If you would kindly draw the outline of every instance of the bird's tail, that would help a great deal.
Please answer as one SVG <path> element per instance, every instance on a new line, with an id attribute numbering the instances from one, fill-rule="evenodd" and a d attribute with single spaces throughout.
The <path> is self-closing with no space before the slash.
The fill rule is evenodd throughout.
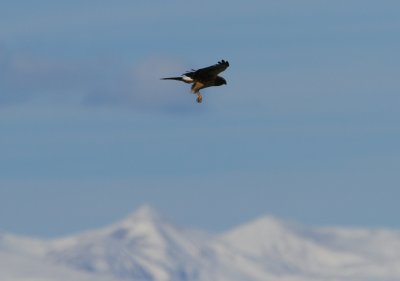
<path id="1" fill-rule="evenodd" d="M 194 82 L 193 78 L 192 78 L 188 76 L 184 75 L 180 77 L 174 77 L 160 78 L 163 80 L 176 80 L 184 82 L 189 84 Z"/>
<path id="2" fill-rule="evenodd" d="M 161 78 L 161 80 L 174 80 L 183 81 L 185 80 L 181 77 L 167 77 L 165 78 Z"/>

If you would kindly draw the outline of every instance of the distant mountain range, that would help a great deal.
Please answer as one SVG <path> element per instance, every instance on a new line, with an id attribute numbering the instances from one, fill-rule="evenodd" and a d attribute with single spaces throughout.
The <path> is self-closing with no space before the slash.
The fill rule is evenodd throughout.
<path id="1" fill-rule="evenodd" d="M 222 234 L 212 235 L 179 227 L 165 218 L 150 206 L 144 206 L 123 220 L 104 228 L 62 238 L 49 240 L 40 240 L 8 234 L 0 234 L 0 280 L 9 281 L 156 281 L 312 281 L 320 280 L 361 281 L 400 281 L 400 231 L 341 228 L 315 228 L 281 220 L 268 216 L 262 217 Z"/>

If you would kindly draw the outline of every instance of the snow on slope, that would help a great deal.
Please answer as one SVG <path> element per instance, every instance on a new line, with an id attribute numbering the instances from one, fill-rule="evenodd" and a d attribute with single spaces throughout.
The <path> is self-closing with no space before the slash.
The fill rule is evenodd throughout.
<path id="1" fill-rule="evenodd" d="M 83 271 L 100 273 L 132 280 L 155 280 L 162 281 L 188 279 L 192 279 L 196 274 L 199 251 L 198 243 L 189 236 L 184 235 L 184 231 L 179 229 L 162 217 L 150 207 L 143 207 L 124 220 L 104 229 L 87 233 L 77 236 L 54 241 L 48 255 L 50 259 Z"/>
<path id="2" fill-rule="evenodd" d="M 267 216 L 257 219 L 218 236 L 210 236 L 179 228 L 146 205 L 123 220 L 105 228 L 91 231 L 76 235 L 48 241 L 10 235 L 0 235 L 0 280 L 15 281 L 62 281 L 66 280 L 83 281 L 137 280 L 142 281 L 264 281 L 270 280 L 287 281 L 324 280 L 364 281 L 371 280 L 400 280 L 400 235 L 399 231 L 334 228 L 315 228 L 291 223 Z"/>
<path id="3" fill-rule="evenodd" d="M 274 273 L 279 276 L 302 276 L 318 280 L 329 278 L 334 278 L 338 280 L 386 280 L 400 280 L 400 232 L 380 230 L 373 231 L 335 228 L 329 229 L 306 227 L 301 225 L 280 221 L 271 217 L 263 217 L 231 231 L 225 234 L 220 238 L 227 247 L 236 251 L 239 255 L 247 258 L 258 264 L 258 268 L 269 273 Z"/>
<path id="4" fill-rule="evenodd" d="M 78 281 L 92 281 L 96 279 L 98 281 L 110 281 L 116 279 L 106 278 L 102 276 L 89 274 L 84 272 L 80 272 L 69 268 L 65 266 L 59 265 L 45 258 L 48 247 L 46 242 L 29 238 L 5 234 L 0 236 L 0 281 L 69 281 L 73 280 Z"/>

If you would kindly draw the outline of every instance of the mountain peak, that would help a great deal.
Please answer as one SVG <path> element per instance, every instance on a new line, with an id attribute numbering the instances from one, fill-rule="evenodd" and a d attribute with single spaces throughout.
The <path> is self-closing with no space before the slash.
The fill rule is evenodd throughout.
<path id="1" fill-rule="evenodd" d="M 162 230 L 167 223 L 168 226 L 168 221 L 154 208 L 148 205 L 144 205 L 139 208 L 123 219 L 112 226 L 111 229 L 113 232 L 116 231 L 116 233 L 124 233 L 125 235 L 132 236 L 144 235 L 145 237 L 154 236 L 159 236 L 161 228 Z M 121 236 L 120 234 L 116 236 Z"/>
<path id="2" fill-rule="evenodd" d="M 227 235 L 233 235 L 237 234 L 242 235 L 245 233 L 249 232 L 249 234 L 254 235 L 255 233 L 262 234 L 268 233 L 269 234 L 274 233 L 278 233 L 286 231 L 290 224 L 284 220 L 279 219 L 273 216 L 267 215 L 260 217 L 249 222 L 239 226 L 228 232 Z"/>
<path id="3" fill-rule="evenodd" d="M 227 232 L 222 235 L 222 240 L 223 240 L 238 249 L 242 251 L 256 255 L 263 255 L 264 253 L 273 252 L 276 247 L 284 247 L 288 242 L 290 242 L 297 237 L 293 232 L 295 227 L 290 223 L 272 216 L 267 215 L 256 219 Z"/>
<path id="4" fill-rule="evenodd" d="M 128 218 L 137 219 L 152 220 L 156 219 L 157 220 L 161 218 L 161 215 L 156 209 L 149 205 L 143 205 L 136 210 L 130 215 L 129 214 Z"/>

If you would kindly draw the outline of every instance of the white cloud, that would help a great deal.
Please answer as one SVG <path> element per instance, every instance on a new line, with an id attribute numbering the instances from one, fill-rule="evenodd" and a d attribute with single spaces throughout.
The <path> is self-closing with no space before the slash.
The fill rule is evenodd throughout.
<path id="1" fill-rule="evenodd" d="M 187 111 L 194 103 L 195 98 L 191 95 L 188 85 L 172 81 L 161 81 L 161 77 L 179 75 L 188 69 L 182 62 L 170 58 L 154 57 L 144 60 L 137 64 L 133 63 L 124 64 L 120 62 L 103 60 L 93 61 L 68 61 L 64 59 L 53 59 L 21 54 L 10 54 L 4 50 L 0 50 L 1 61 L 0 66 L 0 102 L 4 105 L 26 102 L 30 100 L 39 100 L 49 102 L 70 102 L 77 101 L 86 106 L 121 106 L 138 110 Z"/>
<path id="2" fill-rule="evenodd" d="M 121 72 L 119 77 L 115 77 L 100 88 L 95 89 L 86 97 L 84 101 L 86 105 L 119 106 L 123 106 L 141 110 L 150 110 L 152 109 L 174 111 L 186 111 L 193 103 L 195 98 L 191 96 L 189 86 L 181 83 L 170 81 L 164 81 L 159 79 L 168 76 L 178 76 L 187 69 L 182 62 L 175 60 L 166 58 L 152 57 L 141 62 Z"/>

